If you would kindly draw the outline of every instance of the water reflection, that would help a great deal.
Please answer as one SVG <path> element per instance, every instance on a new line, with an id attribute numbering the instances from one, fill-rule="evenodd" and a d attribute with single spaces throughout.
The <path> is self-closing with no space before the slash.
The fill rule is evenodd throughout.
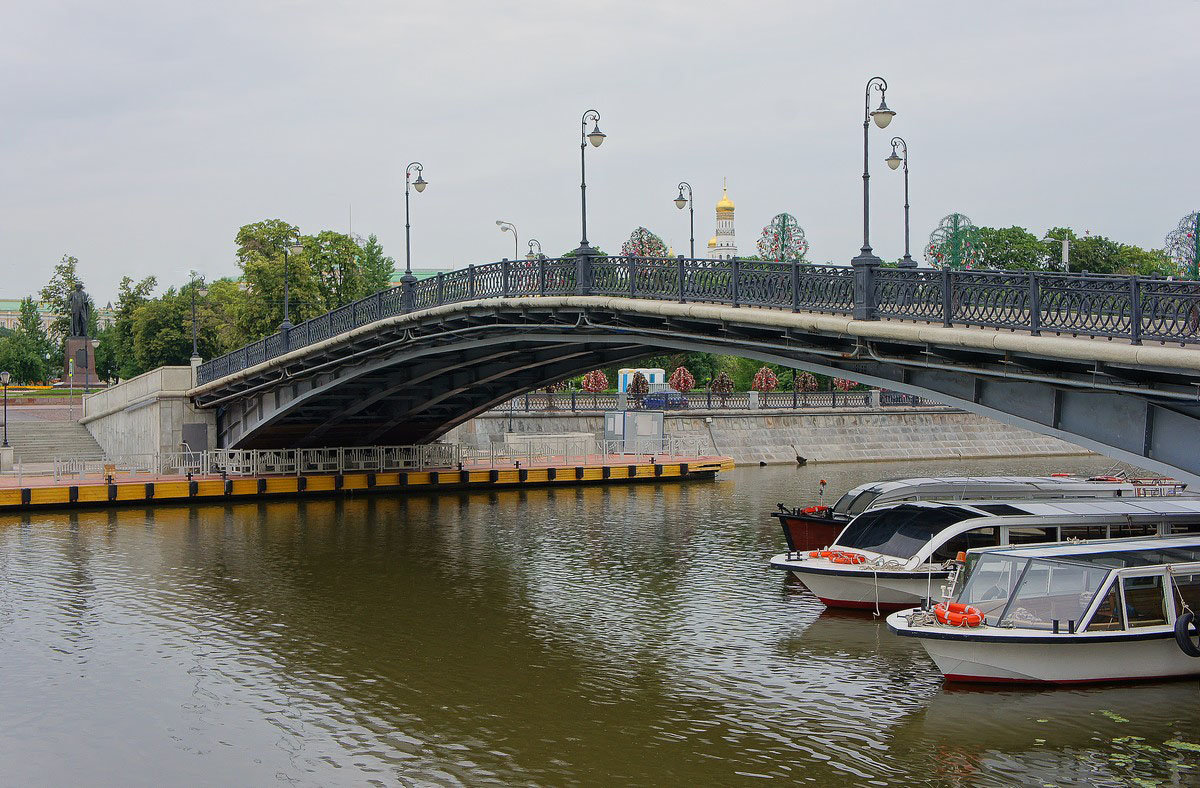
<path id="1" fill-rule="evenodd" d="M 909 784 L 915 780 L 1000 784 L 1150 777 L 1196 764 L 1194 753 L 1172 747 L 1156 767 L 1142 764 L 1139 744 L 1197 739 L 1194 683 L 1071 692 L 962 693 L 945 688 L 918 644 L 892 637 L 869 615 L 832 614 L 796 583 L 765 565 L 782 540 L 764 511 L 811 491 L 822 474 L 836 491 L 868 478 L 914 472 L 911 465 L 740 470 L 712 483 L 491 492 L 89 512 L 0 520 L 0 650 L 9 680 L 0 684 L 0 759 L 11 782 L 195 782 L 329 784 L 631 783 L 638 784 L 729 784 L 773 777 L 795 782 Z M 972 472 L 1015 472 L 1005 463 L 974 463 Z M 920 464 L 921 473 L 947 472 L 945 465 Z"/>

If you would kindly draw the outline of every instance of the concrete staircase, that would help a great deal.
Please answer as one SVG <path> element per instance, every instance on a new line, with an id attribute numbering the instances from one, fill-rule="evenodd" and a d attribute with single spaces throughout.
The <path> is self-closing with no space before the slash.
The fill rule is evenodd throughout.
<path id="1" fill-rule="evenodd" d="M 13 420 L 8 424 L 8 440 L 14 450 L 15 460 L 23 464 L 52 462 L 56 457 L 95 460 L 104 459 L 104 451 L 84 426 L 74 421 Z"/>

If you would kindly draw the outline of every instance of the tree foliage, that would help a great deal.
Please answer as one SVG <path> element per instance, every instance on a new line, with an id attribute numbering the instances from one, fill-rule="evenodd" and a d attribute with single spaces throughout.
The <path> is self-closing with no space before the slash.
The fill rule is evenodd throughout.
<path id="1" fill-rule="evenodd" d="M 77 284 L 83 284 L 77 274 L 78 260 L 74 256 L 64 255 L 60 261 L 55 265 L 50 279 L 40 292 L 41 302 L 54 316 L 50 325 L 49 335 L 52 341 L 62 347 L 70 333 L 71 325 L 70 298 Z M 89 294 L 89 335 L 95 337 L 97 333 L 97 310 Z"/>
<path id="2" fill-rule="evenodd" d="M 28 384 L 44 382 L 50 378 L 57 352 L 43 328 L 37 305 L 31 297 L 25 297 L 20 304 L 20 315 L 18 328 L 0 339 L 0 370 L 9 371 L 15 383 Z"/>

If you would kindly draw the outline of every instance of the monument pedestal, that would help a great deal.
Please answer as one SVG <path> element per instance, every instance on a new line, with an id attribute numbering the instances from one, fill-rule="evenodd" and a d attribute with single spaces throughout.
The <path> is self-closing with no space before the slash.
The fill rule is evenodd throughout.
<path id="1" fill-rule="evenodd" d="M 65 344 L 64 379 L 70 381 L 73 361 L 73 384 L 76 388 L 98 386 L 101 382 L 95 371 L 95 362 L 94 349 L 91 338 L 85 337 L 68 337 Z"/>

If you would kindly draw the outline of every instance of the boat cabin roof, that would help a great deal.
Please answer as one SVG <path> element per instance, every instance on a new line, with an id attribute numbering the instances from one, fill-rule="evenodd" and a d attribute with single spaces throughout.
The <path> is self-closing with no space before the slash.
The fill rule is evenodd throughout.
<path id="1" fill-rule="evenodd" d="M 1017 557 L 1058 560 L 1117 568 L 1193 562 L 1200 561 L 1200 534 L 1104 539 L 1081 542 L 1017 545 L 971 549 L 967 554 L 1009 555 Z"/>
<path id="2" fill-rule="evenodd" d="M 1076 476 L 952 476 L 948 477 L 916 477 L 864 483 L 846 492 L 834 504 L 834 511 L 844 514 L 858 514 L 874 503 L 910 496 L 933 497 L 942 492 L 947 495 L 993 492 L 997 494 L 1028 495 L 1045 494 L 1055 496 L 1071 492 L 1118 496 L 1126 493 L 1133 494 L 1141 487 L 1146 486 L 1148 480 L 1131 481 L 1094 480 Z M 1160 479 L 1162 484 L 1176 486 L 1180 491 L 1187 486 L 1172 479 Z"/>

